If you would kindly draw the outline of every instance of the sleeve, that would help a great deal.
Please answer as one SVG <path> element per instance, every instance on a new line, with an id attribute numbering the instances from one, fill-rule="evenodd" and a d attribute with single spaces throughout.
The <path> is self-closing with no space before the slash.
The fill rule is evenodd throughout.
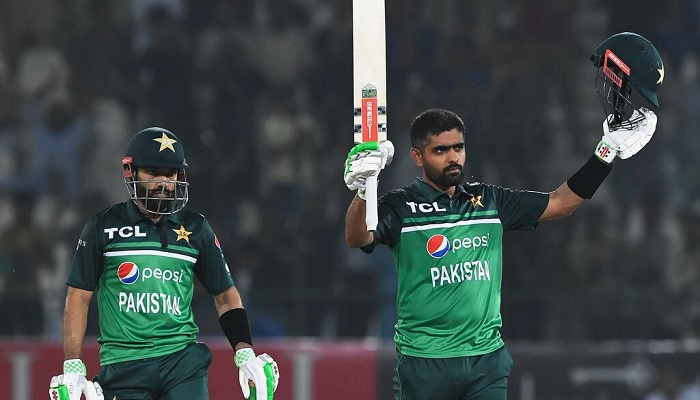
<path id="1" fill-rule="evenodd" d="M 85 224 L 79 238 L 66 282 L 66 285 L 89 291 L 94 291 L 97 286 L 104 267 L 104 261 L 99 240 L 96 217 L 93 217 Z"/>
<path id="2" fill-rule="evenodd" d="M 206 219 L 204 218 L 201 231 L 201 247 L 195 269 L 195 274 L 200 282 L 210 295 L 215 295 L 221 293 L 234 285 L 234 281 L 232 277 L 219 242 L 212 228 Z"/>
<path id="3" fill-rule="evenodd" d="M 392 205 L 391 198 L 385 196 L 378 198 L 378 212 L 379 218 L 377 227 L 374 233 L 374 242 L 361 248 L 365 253 L 371 253 L 376 245 L 381 244 L 387 245 L 388 247 L 393 248 L 397 245 L 400 237 L 402 225 L 402 218 L 399 214 L 396 207 Z"/>
<path id="4" fill-rule="evenodd" d="M 537 229 L 538 225 L 538 220 L 547 207 L 549 199 L 548 193 L 532 191 L 518 190 L 514 190 L 507 188 L 496 188 L 500 192 L 497 196 L 499 214 L 504 231 L 512 230 L 533 231 Z"/>

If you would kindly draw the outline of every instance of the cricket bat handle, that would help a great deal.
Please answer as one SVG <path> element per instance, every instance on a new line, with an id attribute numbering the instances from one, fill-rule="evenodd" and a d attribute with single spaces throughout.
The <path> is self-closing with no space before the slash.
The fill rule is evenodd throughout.
<path id="1" fill-rule="evenodd" d="M 365 219 L 368 231 L 375 231 L 378 223 L 378 216 L 377 193 L 377 176 L 373 175 L 366 179 L 365 194 L 366 208 L 366 212 Z"/>

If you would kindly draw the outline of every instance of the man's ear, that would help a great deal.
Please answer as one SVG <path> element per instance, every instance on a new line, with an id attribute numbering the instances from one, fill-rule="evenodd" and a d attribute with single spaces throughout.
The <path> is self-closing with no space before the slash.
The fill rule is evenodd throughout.
<path id="1" fill-rule="evenodd" d="M 415 148 L 411 148 L 410 151 L 411 157 L 418 167 L 422 168 L 424 163 L 422 154 L 419 150 Z"/>

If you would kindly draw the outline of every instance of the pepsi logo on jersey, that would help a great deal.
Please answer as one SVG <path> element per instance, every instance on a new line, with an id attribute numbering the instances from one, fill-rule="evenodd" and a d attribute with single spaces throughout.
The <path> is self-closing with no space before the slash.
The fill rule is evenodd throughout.
<path id="1" fill-rule="evenodd" d="M 130 285 L 137 281 L 139 277 L 139 269 L 137 265 L 131 262 L 125 262 L 120 264 L 117 270 L 117 273 L 120 281 L 125 284 Z"/>
<path id="2" fill-rule="evenodd" d="M 185 274 L 181 271 L 172 271 L 167 269 L 155 268 L 151 268 L 147 267 L 142 270 L 133 262 L 123 262 L 117 269 L 117 274 L 120 281 L 125 284 L 128 285 L 134 284 L 140 277 L 142 281 L 153 278 L 162 282 L 169 282 L 182 283 Z"/>
<path id="3" fill-rule="evenodd" d="M 431 257 L 436 258 L 441 258 L 449 251 L 450 247 L 449 241 L 445 235 L 437 234 L 430 237 L 427 242 L 427 251 Z"/>
<path id="4" fill-rule="evenodd" d="M 434 258 L 439 259 L 445 256 L 450 250 L 454 253 L 460 249 L 469 249 L 473 250 L 482 247 L 487 247 L 488 245 L 490 235 L 488 232 L 486 235 L 461 238 L 456 238 L 451 241 L 445 236 L 441 234 L 435 234 L 429 238 L 426 244 L 426 248 L 429 255 Z"/>

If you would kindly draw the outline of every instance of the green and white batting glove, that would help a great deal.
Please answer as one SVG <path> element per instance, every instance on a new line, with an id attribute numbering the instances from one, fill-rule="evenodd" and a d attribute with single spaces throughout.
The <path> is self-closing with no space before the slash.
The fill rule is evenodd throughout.
<path id="1" fill-rule="evenodd" d="M 351 190 L 356 190 L 360 198 L 364 199 L 364 194 L 366 187 L 366 181 L 369 176 L 378 176 L 381 170 L 390 164 L 393 159 L 394 153 L 394 147 L 392 142 L 387 140 L 382 142 L 366 142 L 355 145 L 349 152 L 345 163 L 344 178 L 347 187 Z"/>
<path id="2" fill-rule="evenodd" d="M 102 389 L 99 383 L 87 380 L 86 375 L 86 365 L 79 359 L 72 359 L 64 361 L 63 374 L 51 378 L 49 392 L 50 400 L 80 400 L 83 393 L 86 400 L 104 400 Z"/>
<path id="3" fill-rule="evenodd" d="M 603 130 L 604 134 L 595 151 L 596 156 L 604 162 L 609 164 L 614 160 L 615 156 L 626 159 L 632 156 L 641 150 L 651 139 L 655 131 L 657 124 L 657 117 L 654 112 L 646 108 L 641 108 L 634 111 L 629 120 L 611 130 L 609 126 L 609 121 L 613 118 L 610 115 L 603 123 Z"/>
<path id="4" fill-rule="evenodd" d="M 273 395 L 277 388 L 279 381 L 279 370 L 276 362 L 268 354 L 264 353 L 256 357 L 252 348 L 244 348 L 236 351 L 234 361 L 239 370 L 239 381 L 243 395 L 246 399 L 253 400 L 273 400 Z"/>

